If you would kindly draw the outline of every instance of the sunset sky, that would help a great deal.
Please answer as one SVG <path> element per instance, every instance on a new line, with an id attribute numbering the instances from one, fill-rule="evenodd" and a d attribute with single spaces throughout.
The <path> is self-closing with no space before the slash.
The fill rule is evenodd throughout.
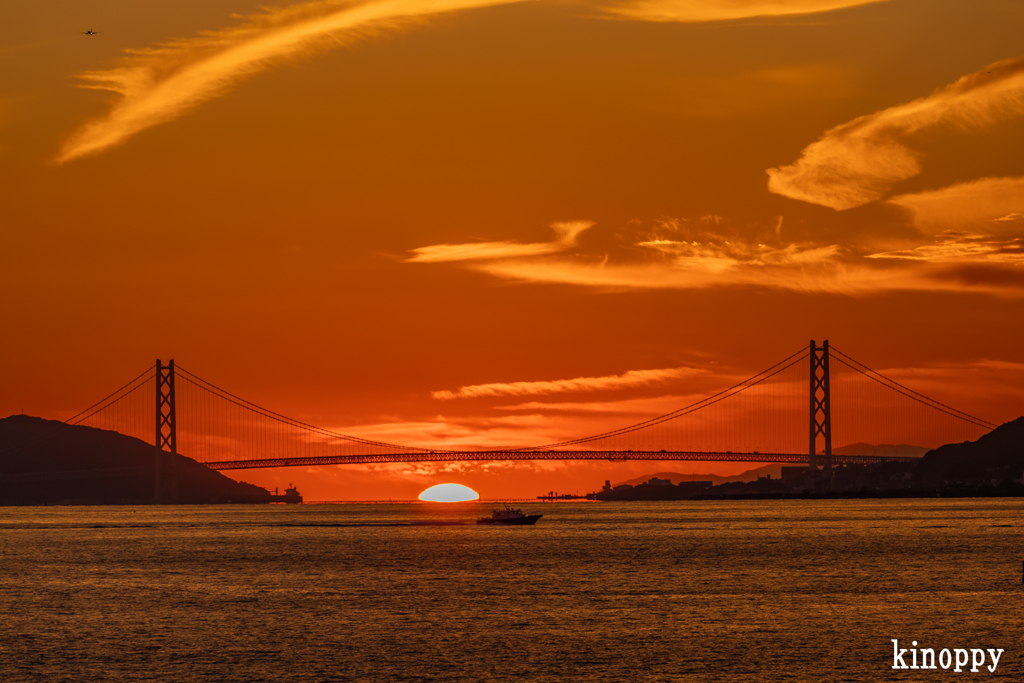
<path id="1" fill-rule="evenodd" d="M 615 1 L 393 0 L 350 2 L 60 0 L 11 4 L 0 43 L 0 416 L 22 413 L 65 420 L 162 359 L 171 359 L 235 394 L 296 419 L 362 437 L 423 446 L 533 444 L 600 432 L 673 410 L 686 397 L 713 392 L 764 369 L 817 338 L 939 400 L 998 424 L 1024 414 L 1024 7 L 1020 0 L 629 0 Z M 724 464 L 547 462 L 250 470 L 232 476 L 273 488 L 295 482 L 307 499 L 413 498 L 428 485 L 451 481 L 474 487 L 485 498 L 587 490 L 656 470 L 735 473 L 749 466 Z"/>

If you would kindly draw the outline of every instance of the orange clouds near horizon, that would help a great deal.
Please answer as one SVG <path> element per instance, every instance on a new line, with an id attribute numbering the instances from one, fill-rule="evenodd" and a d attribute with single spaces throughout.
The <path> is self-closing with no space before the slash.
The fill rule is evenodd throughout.
<path id="1" fill-rule="evenodd" d="M 624 248 L 619 258 L 582 251 L 571 256 L 557 255 L 559 249 L 526 251 L 523 244 L 499 243 L 507 246 L 487 248 L 484 256 L 470 244 L 423 247 L 413 250 L 417 255 L 443 251 L 445 258 L 427 259 L 411 257 L 408 262 L 461 264 L 465 268 L 515 282 L 545 284 L 569 284 L 608 292 L 668 289 L 699 289 L 748 286 L 804 292 L 822 292 L 852 296 L 864 296 L 892 291 L 967 290 L 1007 297 L 1021 297 L 1024 293 L 1019 279 L 982 279 L 972 282 L 949 276 L 940 266 L 958 257 L 960 264 L 988 265 L 997 260 L 1010 265 L 1024 264 L 1014 236 L 1003 242 L 989 240 L 985 248 L 944 236 L 936 243 L 907 250 L 861 253 L 835 245 L 794 244 L 763 236 L 768 244 L 705 232 L 690 239 L 649 238 L 630 243 L 644 251 L 628 253 Z M 893 202 L 911 206 L 914 198 L 903 197 Z M 1010 224 L 1015 218 L 1010 213 L 1004 222 Z M 880 259 L 888 259 L 890 263 L 879 267 Z M 1008 205 L 1017 206 L 1015 195 Z"/>
<path id="2" fill-rule="evenodd" d="M 956 184 L 936 190 L 896 196 L 888 199 L 889 203 L 906 208 L 914 212 L 914 225 L 926 234 L 937 235 L 948 232 L 969 231 L 1003 232 L 1010 230 L 1021 231 L 1024 206 L 1024 177 L 1000 178 L 983 178 Z"/>
<path id="3" fill-rule="evenodd" d="M 619 375 L 600 377 L 585 377 L 562 380 L 495 383 L 459 387 L 456 391 L 441 390 L 432 392 L 434 399 L 446 400 L 487 396 L 522 396 L 572 392 L 589 392 L 649 385 L 708 372 L 704 369 L 683 367 L 677 368 L 642 370 L 632 370 Z"/>

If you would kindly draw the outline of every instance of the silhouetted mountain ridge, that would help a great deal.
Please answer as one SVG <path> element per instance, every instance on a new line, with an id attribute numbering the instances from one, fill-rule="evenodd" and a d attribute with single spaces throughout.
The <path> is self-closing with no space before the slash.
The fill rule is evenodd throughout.
<path id="1" fill-rule="evenodd" d="M 154 474 L 154 445 L 115 432 L 23 415 L 0 418 L 0 504 L 21 504 L 68 503 L 85 504 L 152 503 L 155 497 Z M 192 503 L 268 503 L 271 495 L 263 488 L 233 480 L 185 456 L 163 453 L 161 502 Z"/>
<path id="2" fill-rule="evenodd" d="M 935 491 L 947 486 L 949 490 L 979 489 L 987 487 L 1010 486 L 1012 481 L 1021 481 L 1024 470 L 1024 416 L 998 427 L 975 441 L 946 445 L 930 450 L 918 446 L 856 443 L 833 449 L 835 455 L 869 455 L 919 458 L 911 462 L 884 462 L 869 466 L 864 477 L 864 469 L 849 476 L 861 478 L 846 484 L 873 490 L 918 489 Z M 766 465 L 729 477 L 707 474 L 686 474 L 662 471 L 616 483 L 642 487 L 650 478 L 668 479 L 675 485 L 691 480 L 710 481 L 714 485 L 752 483 L 767 485 L 761 478 L 770 475 L 773 481 L 780 479 L 782 465 Z M 667 495 L 659 490 L 657 495 Z"/>
<path id="3" fill-rule="evenodd" d="M 781 476 L 781 464 L 772 464 L 745 471 L 737 475 L 724 476 L 709 474 L 668 472 L 663 471 L 638 477 L 620 482 L 614 482 L 613 486 L 624 484 L 635 486 L 643 484 L 653 477 L 670 480 L 675 485 L 685 481 L 710 481 L 715 485 L 730 482 L 751 482 L 770 475 L 774 480 Z"/>
<path id="4" fill-rule="evenodd" d="M 944 445 L 927 453 L 915 469 L 914 478 L 924 480 L 960 480 L 983 479 L 1005 470 L 1015 478 L 1019 478 L 1024 470 L 1024 416 L 998 427 L 975 441 Z"/>

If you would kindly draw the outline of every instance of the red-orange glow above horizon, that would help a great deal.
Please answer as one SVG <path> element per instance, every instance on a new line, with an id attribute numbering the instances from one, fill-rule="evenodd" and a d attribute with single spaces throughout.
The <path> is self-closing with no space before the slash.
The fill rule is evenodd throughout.
<path id="1" fill-rule="evenodd" d="M 611 430 L 673 411 L 753 375 L 817 339 L 943 403 L 998 424 L 1024 413 L 1024 54 L 1020 39 L 1024 3 L 837 0 L 582 0 L 584 5 L 490 0 L 273 0 L 186 0 L 170 5 L 99 0 L 53 13 L 46 3 L 13 3 L 0 44 L 0 239 L 0 417 L 21 412 L 66 420 L 164 358 L 274 412 L 362 439 L 437 448 L 538 445 Z M 748 466 L 728 463 L 462 462 L 239 471 L 235 477 L 272 488 L 295 482 L 307 500 L 411 499 L 427 487 L 455 479 L 496 498 L 599 489 L 602 484 L 666 471 L 735 474 Z M 179 423 L 183 443 L 246 458 L 245 423 L 228 426 L 205 441 L 196 421 Z M 884 420 L 854 400 L 833 432 L 851 440 L 884 439 Z M 863 390 L 852 378 L 836 388 L 856 400 Z M 935 435 L 921 432 L 906 437 L 930 445 Z"/>

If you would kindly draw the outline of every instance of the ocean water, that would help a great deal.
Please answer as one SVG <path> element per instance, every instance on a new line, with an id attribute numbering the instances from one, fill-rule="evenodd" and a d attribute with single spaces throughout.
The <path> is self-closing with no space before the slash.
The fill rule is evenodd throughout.
<path id="1" fill-rule="evenodd" d="M 1024 501 L 1009 499 L 930 500 L 772 501 L 649 503 L 541 503 L 522 506 L 545 515 L 534 527 L 490 527 L 471 523 L 494 507 L 482 504 L 0 508 L 0 681 L 849 681 L 1024 680 Z M 1005 649 L 995 672 L 893 671 L 893 637 L 904 647 Z"/>

